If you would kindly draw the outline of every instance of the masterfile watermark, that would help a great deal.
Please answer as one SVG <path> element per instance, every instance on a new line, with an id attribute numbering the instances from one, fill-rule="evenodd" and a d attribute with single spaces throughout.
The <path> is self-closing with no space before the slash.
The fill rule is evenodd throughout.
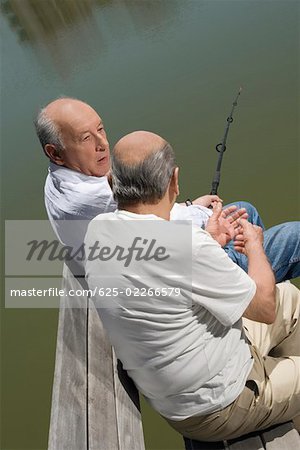
<path id="1" fill-rule="evenodd" d="M 27 243 L 29 250 L 25 261 L 30 261 L 34 258 L 39 261 L 47 257 L 49 261 L 68 261 L 75 260 L 79 262 L 94 261 L 98 259 L 102 261 L 109 261 L 115 258 L 117 261 L 124 262 L 124 266 L 128 268 L 133 258 L 137 261 L 149 261 L 153 259 L 158 262 L 169 258 L 171 254 L 167 254 L 167 249 L 163 246 L 158 246 L 156 238 L 150 240 L 139 236 L 134 238 L 130 246 L 126 248 L 118 245 L 112 248 L 106 245 L 101 245 L 100 241 L 95 241 L 90 247 L 83 244 L 77 249 L 69 246 L 61 246 L 58 240 L 52 240 L 51 242 L 44 240 L 41 241 L 33 240 Z"/>
<path id="2" fill-rule="evenodd" d="M 168 298 L 177 299 L 189 296 L 182 293 L 182 285 L 191 285 L 192 269 L 192 238 L 190 222 L 171 222 L 163 220 L 108 220 L 76 221 L 56 221 L 55 226 L 61 240 L 59 240 L 48 221 L 6 221 L 5 237 L 6 307 L 38 307 L 40 301 L 44 307 L 52 307 L 59 304 L 59 298 L 68 298 L 75 307 L 85 307 L 85 298 L 91 298 L 101 307 L 112 307 L 122 298 L 138 298 L 146 304 L 147 299 L 156 299 L 160 302 Z M 68 276 L 63 275 L 67 267 Z"/>

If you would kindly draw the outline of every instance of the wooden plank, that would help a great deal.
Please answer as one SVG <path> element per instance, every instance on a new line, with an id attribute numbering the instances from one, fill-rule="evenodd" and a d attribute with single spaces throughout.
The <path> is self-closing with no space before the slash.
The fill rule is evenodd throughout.
<path id="1" fill-rule="evenodd" d="M 294 427 L 292 422 L 288 422 L 278 426 L 273 427 L 262 433 L 262 438 L 265 444 L 266 450 L 295 450 L 300 449 L 300 439 L 299 434 Z"/>
<path id="2" fill-rule="evenodd" d="M 88 314 L 88 424 L 89 450 L 98 450 L 119 449 L 115 401 L 115 389 L 113 367 L 112 349 L 109 341 L 99 316 L 92 301 L 90 299 Z"/>
<path id="3" fill-rule="evenodd" d="M 85 450 L 87 446 L 86 411 L 86 345 L 87 323 L 87 306 L 75 297 L 62 297 L 59 317 L 55 369 L 52 398 L 52 404 L 48 446 L 49 450 Z M 81 287 L 78 282 L 72 275 L 65 265 L 64 270 L 63 289 L 77 289 Z"/>
<path id="4" fill-rule="evenodd" d="M 144 450 L 145 448 L 142 424 L 140 409 L 139 396 L 138 392 L 133 382 L 124 370 L 123 371 L 122 364 L 117 359 L 113 351 L 114 369 L 115 395 L 116 397 L 116 409 L 119 445 L 119 450 Z"/>
<path id="5" fill-rule="evenodd" d="M 53 386 L 52 405 L 48 449 L 53 450 L 145 450 L 138 392 L 129 377 L 115 357 L 99 316 L 91 300 L 65 296 L 61 299 L 58 332 L 54 382 Z M 69 289 L 88 289 L 83 278 L 80 282 L 74 277 L 68 268 L 64 266 L 64 274 L 63 287 L 66 293 Z"/>

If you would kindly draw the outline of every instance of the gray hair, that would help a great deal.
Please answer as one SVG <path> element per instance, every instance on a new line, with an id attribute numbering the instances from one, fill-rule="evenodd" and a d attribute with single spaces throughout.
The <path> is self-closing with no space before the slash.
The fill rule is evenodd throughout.
<path id="1" fill-rule="evenodd" d="M 112 187 L 114 198 L 118 203 L 120 207 L 127 205 L 131 205 L 139 203 L 154 203 L 160 200 L 165 194 L 172 175 L 176 166 L 174 152 L 170 144 L 166 143 L 162 148 L 152 153 L 142 161 L 134 165 L 124 163 L 113 151 L 112 158 Z"/>
<path id="2" fill-rule="evenodd" d="M 40 109 L 40 111 L 34 123 L 37 135 L 39 139 L 43 149 L 45 150 L 46 144 L 50 144 L 55 145 L 58 152 L 64 149 L 64 144 L 62 139 L 60 130 L 54 121 L 48 117 L 46 112 L 46 108 Z"/>

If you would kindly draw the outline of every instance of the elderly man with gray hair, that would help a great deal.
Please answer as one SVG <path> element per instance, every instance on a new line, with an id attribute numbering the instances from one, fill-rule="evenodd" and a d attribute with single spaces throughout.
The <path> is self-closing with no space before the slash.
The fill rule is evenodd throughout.
<path id="1" fill-rule="evenodd" d="M 37 133 L 46 156 L 50 159 L 49 173 L 45 185 L 45 203 L 49 219 L 55 232 L 62 243 L 75 247 L 79 247 L 83 240 L 88 222 L 98 214 L 114 211 L 117 207 L 107 180 L 107 174 L 110 168 L 109 144 L 102 119 L 94 109 L 86 103 L 76 99 L 66 97 L 57 99 L 51 102 L 40 111 L 35 122 Z M 300 222 L 287 222 L 264 231 L 264 247 L 278 282 L 300 276 Z M 190 219 L 198 226 L 205 228 L 212 213 L 208 206 L 219 197 L 206 195 L 196 200 L 193 205 L 185 206 L 175 203 L 171 212 L 171 219 Z M 246 271 L 248 270 L 247 257 L 235 250 L 231 242 L 225 249 L 232 260 Z M 237 202 L 240 208 L 246 207 L 249 221 L 263 227 L 262 222 L 255 208 L 247 202 Z M 232 213 L 235 209 L 231 206 L 224 215 Z M 77 221 L 76 233 L 74 223 L 71 231 L 71 221 Z M 227 216 L 227 222 L 231 222 L 233 217 Z M 244 213 L 243 208 L 235 217 Z M 213 233 L 212 226 L 209 231 Z M 221 216 L 220 221 L 225 218 Z"/>
<path id="2" fill-rule="evenodd" d="M 180 286 L 180 296 L 165 296 L 151 290 L 151 280 L 156 274 L 160 292 L 170 286 L 172 259 L 181 264 L 180 255 L 177 251 L 178 237 L 168 242 L 169 259 L 163 261 L 167 270 L 162 272 L 159 260 L 133 261 L 130 273 L 114 259 L 88 258 L 86 264 L 86 276 L 90 289 L 101 289 L 101 277 L 110 278 L 119 294 L 113 298 L 99 294 L 94 297 L 99 313 L 118 357 L 139 389 L 150 403 L 177 431 L 190 438 L 209 441 L 233 438 L 292 419 L 300 414 L 300 291 L 289 282 L 276 285 L 273 273 L 263 248 L 262 229 L 240 218 L 240 225 L 235 231 L 235 248 L 248 258 L 248 275 L 231 261 L 227 254 L 208 232 L 198 227 L 192 227 L 192 250 L 190 256 L 192 267 L 192 285 L 184 278 L 174 279 L 173 284 Z M 164 139 L 152 133 L 140 131 L 127 135 L 116 144 L 112 156 L 112 191 L 120 208 L 113 213 L 101 214 L 91 221 L 85 239 L 86 248 L 91 248 L 100 237 L 106 242 L 118 242 L 126 237 L 132 223 L 141 237 L 146 223 L 158 223 L 171 228 L 170 214 L 179 192 L 178 173 L 172 148 Z M 219 226 L 218 219 L 223 210 L 219 201 L 213 208 L 212 222 Z M 143 296 L 127 295 L 138 286 L 143 286 L 147 294 Z M 117 223 L 124 232 L 124 236 L 115 236 L 112 231 Z M 104 224 L 109 232 L 103 236 Z"/>

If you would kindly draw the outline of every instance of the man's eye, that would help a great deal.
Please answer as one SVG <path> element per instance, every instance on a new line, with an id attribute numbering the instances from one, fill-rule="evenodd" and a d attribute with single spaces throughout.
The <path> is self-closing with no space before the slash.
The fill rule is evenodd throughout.
<path id="1" fill-rule="evenodd" d="M 100 133 L 102 133 L 104 131 L 104 127 L 100 127 L 100 129 L 99 127 L 97 131 Z"/>
<path id="2" fill-rule="evenodd" d="M 87 135 L 83 137 L 83 141 L 85 141 L 89 140 L 90 136 L 91 135 Z"/>

